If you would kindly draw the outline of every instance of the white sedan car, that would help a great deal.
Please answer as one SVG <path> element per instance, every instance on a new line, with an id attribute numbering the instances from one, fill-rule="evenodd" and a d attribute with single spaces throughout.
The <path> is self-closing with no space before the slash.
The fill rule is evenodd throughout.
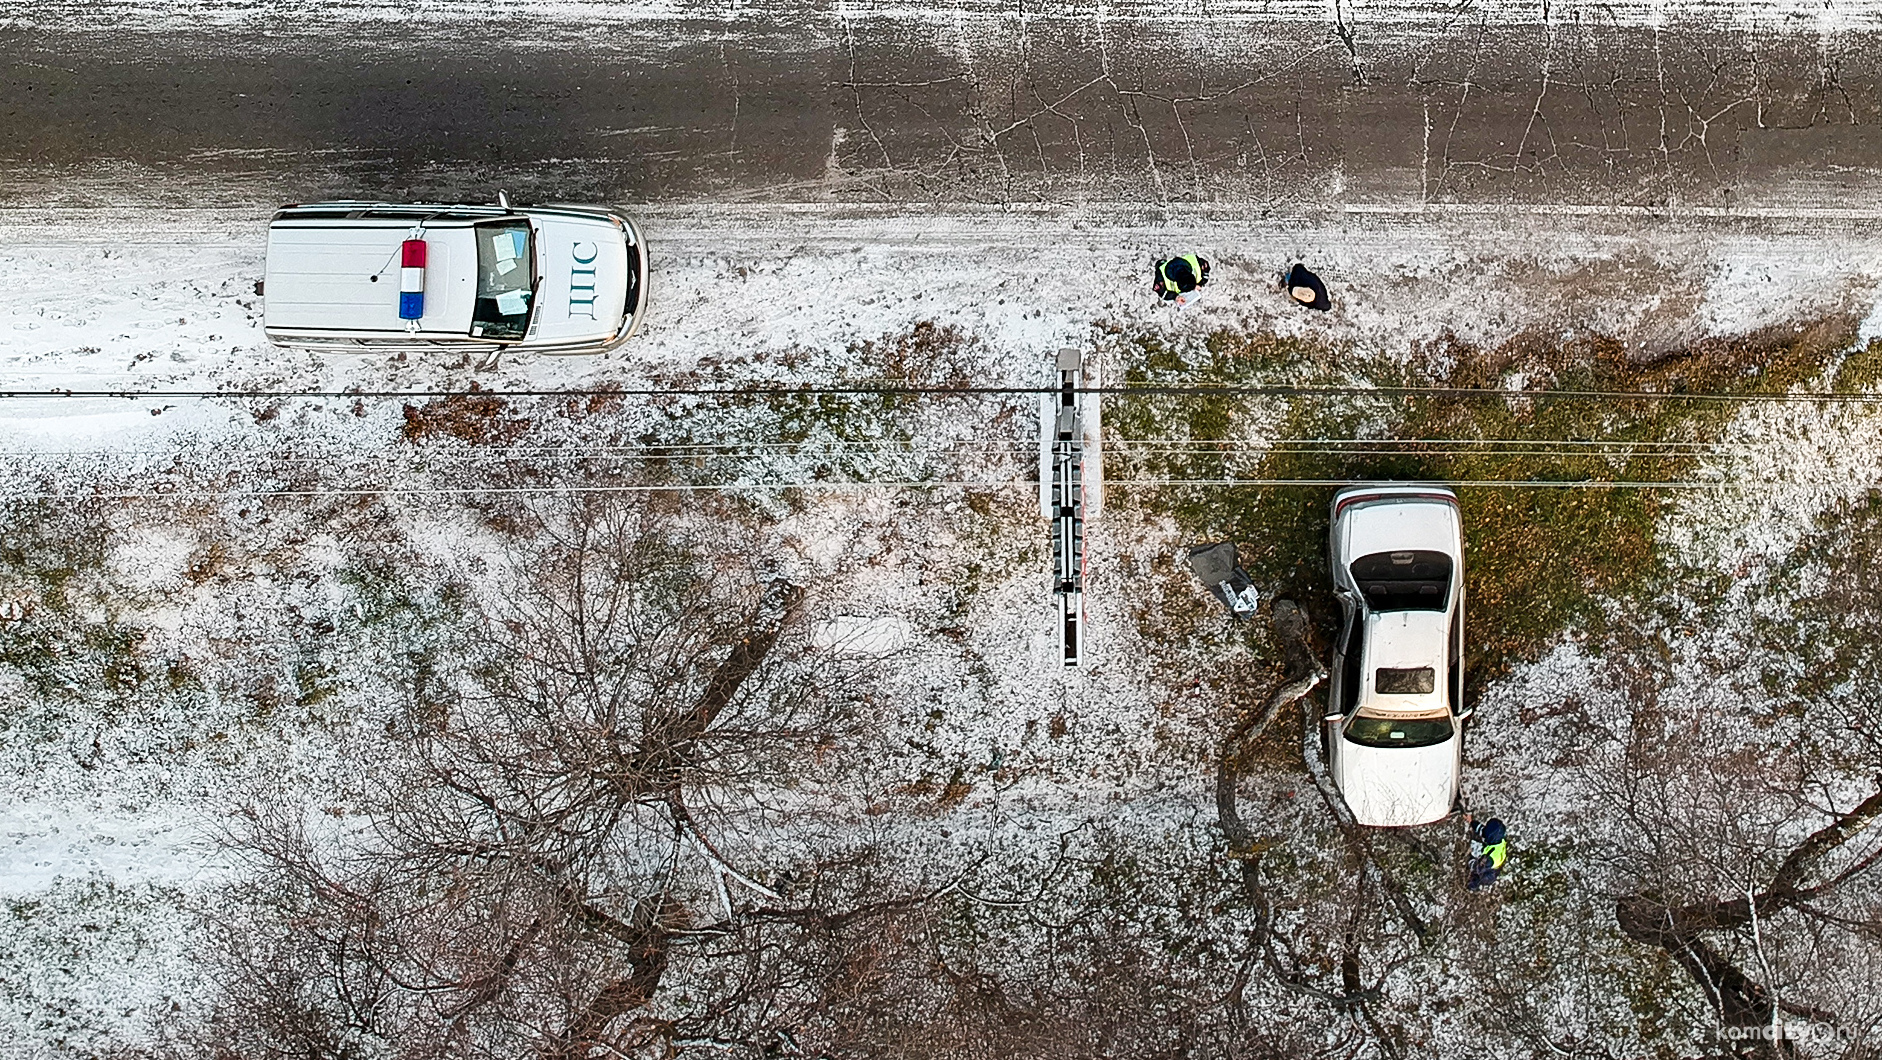
<path id="1" fill-rule="evenodd" d="M 517 348 L 551 354 L 599 353 L 627 340 L 636 328 L 646 305 L 648 255 L 634 222 L 608 207 L 564 205 L 513 207 L 502 196 L 496 205 L 404 204 L 346 201 L 287 206 L 277 212 L 269 228 L 263 295 L 265 335 L 279 345 L 333 351 Z"/>
<path id="2" fill-rule="evenodd" d="M 1461 524 L 1455 493 L 1440 487 L 1405 484 L 1375 484 L 1342 488 L 1331 503 L 1330 560 L 1335 589 L 1345 613 L 1331 675 L 1325 733 L 1332 775 L 1360 825 L 1412 827 L 1448 817 L 1457 802 L 1461 777 L 1463 721 L 1463 558 Z"/>

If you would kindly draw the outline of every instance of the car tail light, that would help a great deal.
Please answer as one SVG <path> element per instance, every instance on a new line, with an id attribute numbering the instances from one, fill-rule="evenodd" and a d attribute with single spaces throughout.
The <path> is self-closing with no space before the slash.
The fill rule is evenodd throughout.
<path id="1" fill-rule="evenodd" d="M 1396 492 L 1394 493 L 1365 493 L 1346 496 L 1338 500 L 1334 513 L 1335 518 L 1348 507 L 1360 503 L 1383 500 L 1412 500 L 1435 501 L 1456 506 L 1458 502 L 1453 495 L 1433 492 Z"/>
<path id="2" fill-rule="evenodd" d="M 421 239 L 409 239 L 402 243 L 401 254 L 399 315 L 402 320 L 414 321 L 422 318 L 424 309 L 424 276 L 426 261 L 426 242 Z"/>

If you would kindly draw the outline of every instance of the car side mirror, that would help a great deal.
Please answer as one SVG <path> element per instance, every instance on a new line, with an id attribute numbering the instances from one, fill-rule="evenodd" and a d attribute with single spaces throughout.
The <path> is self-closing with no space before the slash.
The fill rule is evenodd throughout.
<path id="1" fill-rule="evenodd" d="M 500 190 L 497 195 L 497 202 L 500 208 L 507 211 L 512 209 L 511 203 L 506 192 Z"/>
<path id="2" fill-rule="evenodd" d="M 1345 715 L 1338 713 L 1330 713 L 1323 716 L 1323 721 L 1328 723 L 1337 722 L 1344 720 Z"/>
<path id="3" fill-rule="evenodd" d="M 1455 715 L 1455 719 L 1461 723 L 1470 719 L 1474 716 L 1475 708 L 1473 707 L 1465 710 Z"/>

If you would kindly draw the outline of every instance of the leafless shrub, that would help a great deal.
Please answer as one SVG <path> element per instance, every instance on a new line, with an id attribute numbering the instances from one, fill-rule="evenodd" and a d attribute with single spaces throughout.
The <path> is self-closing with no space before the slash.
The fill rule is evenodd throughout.
<path id="1" fill-rule="evenodd" d="M 418 443 L 434 438 L 445 437 L 474 445 L 501 445 L 513 443 L 530 428 L 531 420 L 512 414 L 509 401 L 499 396 L 475 393 L 481 388 L 472 382 L 470 394 L 460 394 L 432 400 L 422 405 L 404 405 L 402 433 L 407 442 Z"/>
<path id="2" fill-rule="evenodd" d="M 216 1045 L 234 1056 L 348 1055 L 354 1041 L 375 1040 L 402 1056 L 629 1055 L 667 1050 L 693 1009 L 648 1007 L 682 949 L 696 956 L 762 922 L 829 930 L 828 913 L 772 889 L 781 870 L 722 845 L 764 811 L 757 792 L 786 782 L 798 753 L 846 728 L 853 677 L 809 661 L 797 641 L 802 590 L 779 580 L 761 581 L 740 541 L 702 542 L 679 526 L 624 503 L 593 500 L 543 520 L 535 545 L 513 557 L 514 591 L 490 610 L 460 694 L 404 736 L 404 765 L 361 816 L 311 822 L 293 801 L 253 806 L 238 838 L 281 896 L 268 912 L 294 926 L 268 946 L 238 956 Z M 690 1018 L 715 1021 L 712 1004 Z"/>

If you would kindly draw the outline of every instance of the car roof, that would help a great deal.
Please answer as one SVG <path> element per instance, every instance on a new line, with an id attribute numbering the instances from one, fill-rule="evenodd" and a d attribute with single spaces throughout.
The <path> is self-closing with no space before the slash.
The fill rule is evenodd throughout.
<path id="1" fill-rule="evenodd" d="M 271 329 L 294 330 L 340 329 L 405 333 L 407 323 L 399 317 L 400 272 L 398 254 L 409 228 L 391 223 L 356 226 L 274 224 L 270 227 L 264 276 L 264 324 Z M 427 262 L 424 272 L 424 313 L 420 323 L 423 333 L 468 334 L 474 307 L 477 271 L 475 233 L 467 227 L 426 227 Z"/>
<path id="2" fill-rule="evenodd" d="M 1379 552 L 1412 551 L 1436 551 L 1461 561 L 1461 524 L 1454 494 L 1439 487 L 1393 485 L 1344 488 L 1334 499 L 1335 523 L 1343 562 Z"/>
<path id="3" fill-rule="evenodd" d="M 1368 615 L 1368 630 L 1363 649 L 1359 710 L 1378 716 L 1402 716 L 1448 713 L 1446 676 L 1449 665 L 1449 613 L 1436 611 L 1393 611 Z M 1377 671 L 1382 668 L 1413 669 L 1426 667 L 1433 669 L 1433 692 L 1383 694 L 1376 691 Z"/>
<path id="4" fill-rule="evenodd" d="M 1403 610 L 1368 614 L 1370 628 L 1366 640 L 1367 657 L 1371 665 L 1388 667 L 1443 666 L 1447 664 L 1449 613 L 1445 611 L 1419 610 Z"/>

